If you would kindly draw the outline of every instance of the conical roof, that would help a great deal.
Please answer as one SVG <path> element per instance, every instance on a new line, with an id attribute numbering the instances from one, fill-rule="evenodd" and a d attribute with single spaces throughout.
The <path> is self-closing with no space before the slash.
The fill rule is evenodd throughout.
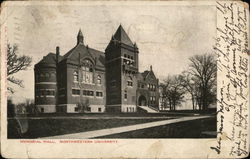
<path id="1" fill-rule="evenodd" d="M 132 42 L 127 34 L 123 28 L 122 25 L 120 25 L 117 30 L 115 34 L 114 35 L 115 40 L 117 40 L 124 44 L 128 45 L 133 47 L 134 46 Z"/>
<path id="2" fill-rule="evenodd" d="M 78 36 L 84 37 L 83 36 L 81 29 L 79 29 Z"/>

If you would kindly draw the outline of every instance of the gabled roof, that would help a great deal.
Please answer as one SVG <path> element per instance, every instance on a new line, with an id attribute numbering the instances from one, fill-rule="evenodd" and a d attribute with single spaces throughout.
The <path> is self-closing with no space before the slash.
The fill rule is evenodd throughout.
<path id="1" fill-rule="evenodd" d="M 156 79 L 156 77 L 153 71 L 153 70 L 148 71 L 147 69 L 146 71 L 145 71 L 139 74 L 143 75 L 142 76 L 145 81 L 148 77 L 152 77 Z"/>
<path id="2" fill-rule="evenodd" d="M 142 78 L 146 78 L 148 75 L 150 71 L 145 71 L 142 73 L 140 74 L 144 77 Z"/>
<path id="3" fill-rule="evenodd" d="M 123 28 L 122 25 L 120 25 L 117 30 L 113 37 L 115 38 L 113 39 L 120 41 L 122 43 L 133 47 L 134 46 L 132 42 L 127 34 Z"/>
<path id="4" fill-rule="evenodd" d="M 45 64 L 52 64 L 56 65 L 56 54 L 54 53 L 51 53 L 47 54 L 47 55 L 43 57 L 43 59 L 39 61 L 36 65 Z M 60 62 L 63 58 L 63 57 L 59 55 L 58 58 L 59 56 L 58 62 Z"/>
<path id="5" fill-rule="evenodd" d="M 90 57 L 94 59 L 96 58 L 97 60 L 97 65 L 102 66 L 104 67 L 105 65 L 105 56 L 103 52 L 87 47 L 86 46 L 82 44 L 79 44 L 77 45 L 69 51 L 63 56 L 63 59 L 69 59 L 74 61 L 77 60 L 78 62 L 79 58 L 79 54 L 80 52 L 80 57 L 90 56 Z"/>

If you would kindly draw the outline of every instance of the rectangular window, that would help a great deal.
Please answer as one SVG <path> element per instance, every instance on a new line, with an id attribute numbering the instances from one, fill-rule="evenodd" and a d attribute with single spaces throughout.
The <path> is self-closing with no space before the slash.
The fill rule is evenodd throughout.
<path id="1" fill-rule="evenodd" d="M 78 89 L 72 89 L 72 95 L 80 95 L 80 90 Z"/>
<path id="2" fill-rule="evenodd" d="M 41 91 L 41 96 L 44 96 L 45 94 L 45 90 L 42 90 L 41 88 L 40 93 Z"/>
<path id="3" fill-rule="evenodd" d="M 78 107 L 75 107 L 75 112 L 78 112 Z"/>
<path id="4" fill-rule="evenodd" d="M 133 82 L 131 81 L 127 81 L 127 85 L 129 86 L 133 86 Z"/>
<path id="5" fill-rule="evenodd" d="M 84 90 L 82 91 L 84 96 L 94 96 L 94 91 L 88 90 Z"/>
<path id="6" fill-rule="evenodd" d="M 103 92 L 96 92 L 96 96 L 98 97 L 102 97 L 103 96 Z"/>
<path id="7" fill-rule="evenodd" d="M 87 95 L 87 90 L 83 90 L 83 95 L 87 96 L 85 95 Z"/>
<path id="8" fill-rule="evenodd" d="M 101 108 L 98 108 L 98 112 L 101 112 Z"/>
<path id="9" fill-rule="evenodd" d="M 95 95 L 94 94 L 94 92 L 92 91 L 88 91 L 88 95 L 91 96 Z"/>

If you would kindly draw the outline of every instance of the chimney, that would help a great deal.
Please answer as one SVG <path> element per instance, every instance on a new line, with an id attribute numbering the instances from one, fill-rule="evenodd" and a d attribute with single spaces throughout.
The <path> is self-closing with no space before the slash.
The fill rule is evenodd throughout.
<path id="1" fill-rule="evenodd" d="M 150 65 L 150 71 L 152 71 L 152 65 Z"/>
<path id="2" fill-rule="evenodd" d="M 56 48 L 56 63 L 57 65 L 59 61 L 60 49 L 58 45 Z"/>

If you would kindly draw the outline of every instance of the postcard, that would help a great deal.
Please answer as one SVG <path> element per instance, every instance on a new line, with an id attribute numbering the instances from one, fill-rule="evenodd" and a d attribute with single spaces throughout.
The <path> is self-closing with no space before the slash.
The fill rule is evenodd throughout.
<path id="1" fill-rule="evenodd" d="M 142 1 L 4 1 L 1 6 L 1 155 L 6 158 L 243 158 L 249 155 L 249 44 L 249 4 L 239 1 Z"/>

